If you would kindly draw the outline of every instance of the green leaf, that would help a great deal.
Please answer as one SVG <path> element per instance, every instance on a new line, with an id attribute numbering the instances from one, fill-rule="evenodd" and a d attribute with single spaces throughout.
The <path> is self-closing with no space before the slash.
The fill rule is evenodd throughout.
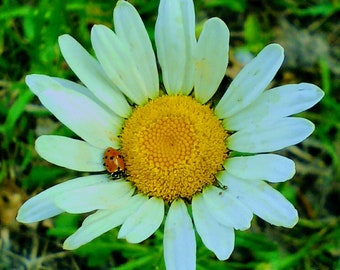
<path id="1" fill-rule="evenodd" d="M 247 1 L 245 0 L 234 1 L 232 0 L 206 0 L 205 3 L 207 7 L 225 7 L 232 11 L 241 13 L 244 12 L 245 12 L 247 5 Z"/>
<path id="2" fill-rule="evenodd" d="M 76 231 L 79 225 L 79 221 L 81 217 L 80 215 L 74 215 L 66 213 L 65 213 L 58 215 L 54 220 L 54 227 L 48 230 L 47 235 L 51 236 L 60 237 L 64 238 L 69 236 Z"/>
<path id="3" fill-rule="evenodd" d="M 50 185 L 55 182 L 60 176 L 65 174 L 65 169 L 63 168 L 52 166 L 41 166 L 35 165 L 31 170 L 28 176 L 26 176 L 23 180 L 22 184 L 24 189 L 30 189 L 38 187 L 45 187 Z"/>
<path id="4" fill-rule="evenodd" d="M 32 92 L 27 89 L 23 89 L 25 90 L 21 90 L 19 95 L 15 102 L 10 108 L 4 125 L 6 130 L 12 129 L 19 118 L 25 110 L 25 106 L 30 102 L 34 95 Z"/>

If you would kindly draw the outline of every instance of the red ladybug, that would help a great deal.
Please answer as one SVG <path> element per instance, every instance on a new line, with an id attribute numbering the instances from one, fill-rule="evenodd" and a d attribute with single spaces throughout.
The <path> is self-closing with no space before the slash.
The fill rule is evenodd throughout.
<path id="1" fill-rule="evenodd" d="M 118 179 L 124 176 L 125 174 L 125 164 L 122 156 L 120 152 L 117 150 L 111 147 L 110 147 L 105 150 L 103 160 L 104 158 L 104 165 L 108 173 L 110 173 L 113 179 Z"/>

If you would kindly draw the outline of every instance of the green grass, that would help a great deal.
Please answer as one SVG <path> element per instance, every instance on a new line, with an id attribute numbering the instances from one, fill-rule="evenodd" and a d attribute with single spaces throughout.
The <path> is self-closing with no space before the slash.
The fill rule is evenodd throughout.
<path id="1" fill-rule="evenodd" d="M 238 52 L 255 54 L 266 44 L 278 41 L 285 47 L 287 59 L 274 81 L 275 85 L 305 81 L 319 85 L 326 93 L 322 102 L 307 112 L 300 114 L 316 123 L 316 130 L 310 138 L 303 143 L 285 150 L 281 153 L 297 162 L 297 174 L 292 180 L 276 186 L 298 209 L 301 221 L 292 229 L 285 229 L 269 225 L 259 219 L 254 219 L 251 230 L 236 233 L 235 251 L 228 261 L 219 261 L 203 245 L 198 238 L 197 269 L 340 269 L 340 131 L 340 62 L 340 40 L 338 35 L 340 24 L 337 17 L 340 5 L 337 1 L 245 1 L 199 0 L 196 4 L 198 30 L 207 18 L 217 16 L 225 20 L 231 31 L 231 67 L 237 72 Z M 69 136 L 73 133 L 58 122 L 39 102 L 24 83 L 25 74 L 40 73 L 75 80 L 75 76 L 65 63 L 60 53 L 57 42 L 58 36 L 65 33 L 71 34 L 87 49 L 92 52 L 89 32 L 93 24 L 104 24 L 112 27 L 113 1 L 58 0 L 54 1 L 40 0 L 23 1 L 15 0 L 3 0 L 0 9 L 0 141 L 1 145 L 0 176 L 0 269 L 23 269 L 23 264 L 34 269 L 61 269 L 160 269 L 164 269 L 162 242 L 163 233 L 161 229 L 151 238 L 138 245 L 132 245 L 116 238 L 118 230 L 113 230 L 74 252 L 62 252 L 61 242 L 77 228 L 82 221 L 82 217 L 65 214 L 36 226 L 19 225 L 14 219 L 18 208 L 25 200 L 40 191 L 58 182 L 75 177 L 77 173 L 47 163 L 38 156 L 34 149 L 34 141 L 40 134 L 56 134 Z M 141 14 L 151 37 L 157 13 L 158 1 L 134 0 L 134 4 Z"/>

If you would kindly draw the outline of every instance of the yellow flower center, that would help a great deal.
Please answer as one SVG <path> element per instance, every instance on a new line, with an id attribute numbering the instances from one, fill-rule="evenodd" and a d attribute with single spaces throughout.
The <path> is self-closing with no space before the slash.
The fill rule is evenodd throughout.
<path id="1" fill-rule="evenodd" d="M 138 191 L 149 196 L 154 196 L 167 201 L 172 201 L 177 198 L 191 199 L 197 193 L 202 191 L 203 187 L 212 184 L 216 181 L 215 176 L 218 171 L 222 169 L 223 162 L 227 156 L 225 141 L 227 134 L 209 106 L 200 104 L 191 97 L 185 96 L 162 96 L 141 107 L 137 107 L 130 118 L 126 121 L 121 135 L 122 145 L 121 151 L 125 162 L 127 179 L 134 183 Z"/>

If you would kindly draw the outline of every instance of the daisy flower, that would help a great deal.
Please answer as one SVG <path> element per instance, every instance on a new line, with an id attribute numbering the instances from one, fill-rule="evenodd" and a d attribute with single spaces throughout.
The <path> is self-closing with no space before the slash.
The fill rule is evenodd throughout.
<path id="1" fill-rule="evenodd" d="M 221 260 L 229 259 L 234 247 L 234 230 L 247 230 L 254 214 L 273 225 L 292 227 L 298 222 L 298 214 L 293 205 L 267 183 L 284 182 L 295 174 L 294 161 L 271 152 L 301 142 L 314 131 L 314 125 L 306 119 L 288 116 L 304 111 L 320 101 L 324 93 L 316 86 L 308 83 L 291 84 L 265 90 L 283 62 L 283 48 L 277 44 L 268 45 L 240 71 L 215 107 L 209 102 L 225 74 L 228 62 L 229 32 L 224 22 L 217 18 L 207 20 L 198 39 L 195 36 L 195 14 L 192 0 L 161 0 L 155 30 L 157 57 L 161 70 L 162 86 L 160 87 L 156 58 L 146 30 L 136 9 L 128 2 L 120 0 L 114 10 L 114 32 L 103 25 L 92 26 L 91 39 L 96 58 L 92 56 L 71 36 L 65 34 L 59 38 L 60 49 L 66 61 L 83 84 L 78 84 L 64 79 L 35 74 L 27 76 L 26 83 L 38 97 L 43 105 L 63 123 L 78 135 L 80 139 L 49 135 L 40 136 L 36 142 L 36 149 L 40 156 L 54 164 L 78 171 L 94 173 L 55 185 L 30 199 L 19 210 L 17 221 L 28 223 L 44 220 L 64 212 L 80 214 L 93 211 L 84 221 L 80 228 L 64 241 L 64 249 L 75 249 L 113 228 L 120 226 L 118 237 L 136 244 L 150 237 L 164 221 L 164 256 L 167 269 L 195 269 L 196 255 L 195 228 L 205 246 Z M 104 152 L 110 147 L 114 149 L 110 160 L 106 157 L 107 167 L 103 166 Z M 114 180 L 105 170 L 116 173 Z"/>

